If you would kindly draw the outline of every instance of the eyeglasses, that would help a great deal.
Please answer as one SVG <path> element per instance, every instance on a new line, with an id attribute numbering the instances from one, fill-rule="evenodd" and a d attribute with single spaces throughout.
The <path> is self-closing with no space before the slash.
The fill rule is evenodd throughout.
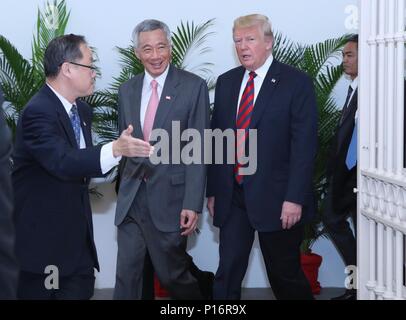
<path id="1" fill-rule="evenodd" d="M 70 61 L 65 61 L 68 63 L 79 66 L 87 68 L 93 70 L 91 71 L 95 71 L 98 69 L 94 66 L 90 65 L 86 65 Z M 62 62 L 61 66 L 63 64 Z"/>

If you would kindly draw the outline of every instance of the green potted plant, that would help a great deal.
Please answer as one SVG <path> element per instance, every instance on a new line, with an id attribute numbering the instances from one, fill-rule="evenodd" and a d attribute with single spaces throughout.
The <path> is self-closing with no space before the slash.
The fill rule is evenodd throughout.
<path id="1" fill-rule="evenodd" d="M 318 238 L 326 235 L 322 225 L 323 200 L 327 190 L 326 167 L 330 146 L 330 142 L 339 118 L 340 113 L 332 96 L 332 91 L 343 73 L 341 65 L 341 50 L 345 43 L 348 36 L 347 35 L 317 43 L 313 45 L 302 45 L 291 41 L 277 32 L 275 36 L 274 53 L 274 57 L 280 61 L 294 66 L 305 72 L 312 78 L 314 83 L 319 116 L 318 129 L 319 144 L 315 167 L 314 180 L 315 195 L 317 212 L 316 212 L 313 220 L 305 226 L 305 234 L 304 239 L 301 245 L 301 255 L 302 267 L 310 283 L 314 294 L 320 293 L 320 285 L 317 280 L 318 273 L 318 269 L 322 261 L 322 257 L 312 252 L 311 248 Z"/>
<path id="2" fill-rule="evenodd" d="M 134 46 L 130 45 L 124 48 L 117 47 L 121 69 L 119 76 L 114 78 L 113 82 L 108 89 L 95 92 L 93 95 L 86 98 L 87 102 L 94 107 L 94 117 L 93 128 L 97 135 L 101 144 L 114 139 L 118 138 L 118 90 L 121 84 L 140 73 L 144 70 L 143 66 L 134 54 L 133 47 Z M 197 25 L 192 22 L 180 23 L 175 32 L 172 33 L 172 64 L 179 68 L 187 70 L 195 73 L 206 79 L 209 89 L 213 89 L 215 85 L 210 69 L 211 63 L 202 63 L 198 65 L 193 65 L 189 63 L 193 58 L 194 54 L 202 55 L 211 49 L 204 44 L 207 38 L 214 33 L 207 30 L 214 25 L 214 19 L 211 19 L 201 24 Z"/>
<path id="3" fill-rule="evenodd" d="M 5 112 L 5 117 L 10 128 L 14 135 L 17 122 L 22 109 L 31 98 L 45 83 L 45 79 L 42 62 L 45 49 L 48 44 L 53 38 L 64 34 L 69 18 L 70 14 L 67 10 L 65 0 L 60 1 L 54 0 L 53 3 L 47 2 L 43 11 L 38 9 L 37 20 L 36 33 L 33 38 L 32 49 L 32 56 L 30 60 L 25 59 L 11 43 L 4 36 L 0 35 L 0 85 L 2 86 L 5 98 L 8 103 Z"/>

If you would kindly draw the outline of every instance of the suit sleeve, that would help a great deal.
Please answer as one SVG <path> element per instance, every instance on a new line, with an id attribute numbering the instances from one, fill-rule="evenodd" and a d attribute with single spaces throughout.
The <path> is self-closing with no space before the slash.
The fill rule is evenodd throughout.
<path id="1" fill-rule="evenodd" d="M 191 164 L 186 166 L 185 181 L 185 195 L 183 201 L 183 209 L 187 209 L 202 213 L 206 179 L 206 166 L 204 163 L 203 155 L 204 147 L 204 130 L 209 128 L 209 97 L 207 85 L 202 79 L 197 86 L 197 90 L 193 107 L 189 115 L 188 122 L 188 128 L 194 129 L 199 132 L 201 138 L 200 151 L 202 164 Z"/>
<path id="2" fill-rule="evenodd" d="M 215 154 L 215 146 L 213 142 L 213 137 L 212 140 L 212 149 L 211 162 L 208 166 L 206 195 L 207 197 L 211 197 L 215 195 L 216 175 Z M 219 77 L 217 81 L 215 91 L 215 95 L 213 111 L 210 123 L 210 127 L 213 132 L 217 127 L 217 116 L 219 107 L 219 103 L 220 89 L 221 78 Z"/>
<path id="3" fill-rule="evenodd" d="M 314 88 L 311 79 L 306 76 L 303 80 L 302 84 L 297 86 L 295 94 L 292 101 L 290 130 L 291 134 L 291 141 L 289 177 L 287 193 L 284 200 L 303 205 L 305 202 L 306 193 L 311 193 L 314 165 L 317 149 L 317 108 Z"/>
<path id="4" fill-rule="evenodd" d="M 120 86 L 118 93 L 118 131 L 119 129 L 118 135 L 122 134 L 121 133 L 125 128 L 125 124 L 124 113 L 122 110 L 122 89 Z M 118 194 L 120 187 L 121 179 L 123 170 L 125 166 L 126 159 L 127 158 L 123 156 L 120 161 L 118 167 L 116 180 L 115 189 L 116 193 Z"/>
<path id="5" fill-rule="evenodd" d="M 51 113 L 44 109 L 36 105 L 30 105 L 23 113 L 22 117 L 23 137 L 24 143 L 32 157 L 40 163 L 42 167 L 52 175 L 62 179 L 67 180 L 88 177 L 102 176 L 100 165 L 100 154 L 101 146 L 92 147 L 88 147 L 84 149 L 79 149 L 71 147 L 62 131 L 64 130 L 61 126 L 56 113 Z"/>
<path id="6" fill-rule="evenodd" d="M 15 299 L 16 295 L 18 268 L 14 252 L 14 229 L 12 221 L 12 197 L 11 174 L 10 162 L 11 148 L 10 134 L 7 128 L 3 117 L 2 110 L 0 110 L 0 182 L 1 186 L 0 199 L 0 289 L 0 299 Z M 0 90 L 0 100 L 2 99 Z M 0 101 L 0 107 L 2 102 Z"/>

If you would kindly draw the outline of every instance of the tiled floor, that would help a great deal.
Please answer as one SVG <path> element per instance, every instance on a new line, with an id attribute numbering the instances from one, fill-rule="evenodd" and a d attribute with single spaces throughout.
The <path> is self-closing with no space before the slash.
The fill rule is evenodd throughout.
<path id="1" fill-rule="evenodd" d="M 274 298 L 271 288 L 242 288 L 242 300 L 274 300 Z M 337 296 L 343 293 L 345 289 L 343 288 L 323 288 L 320 294 L 314 297 L 318 300 L 330 300 L 330 298 Z M 95 294 L 91 300 L 112 300 L 113 290 L 114 289 L 109 288 L 105 289 L 95 289 Z"/>

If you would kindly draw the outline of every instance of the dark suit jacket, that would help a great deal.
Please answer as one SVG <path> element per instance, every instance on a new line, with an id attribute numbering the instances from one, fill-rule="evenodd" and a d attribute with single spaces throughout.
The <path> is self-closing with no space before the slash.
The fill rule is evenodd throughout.
<path id="1" fill-rule="evenodd" d="M 175 153 L 170 146 L 169 149 L 163 147 L 161 154 L 168 154 L 169 164 L 152 164 L 150 160 L 145 158 L 125 158 L 120 166 L 121 180 L 117 203 L 115 224 L 119 225 L 124 219 L 127 214 L 136 195 L 141 182 L 140 178 L 146 173 L 149 177 L 146 182 L 149 210 L 154 224 L 162 232 L 179 232 L 181 209 L 188 209 L 198 212 L 202 212 L 206 180 L 206 167 L 204 163 L 187 165 L 180 159 L 178 165 L 172 161 Z M 168 133 L 168 142 L 179 139 L 171 128 L 174 120 L 180 125 L 180 135 L 188 128 L 197 130 L 202 138 L 204 130 L 209 127 L 209 98 L 207 85 L 203 79 L 191 73 L 169 66 L 169 70 L 163 89 L 154 122 L 153 129 L 161 129 Z M 119 94 L 119 126 L 122 131 L 132 123 L 134 129 L 133 136 L 143 140 L 140 118 L 140 109 L 144 72 L 129 80 L 120 87 Z M 180 141 L 181 151 L 185 146 L 187 141 Z"/>
<path id="2" fill-rule="evenodd" d="M 345 162 L 355 123 L 354 119 L 357 108 L 357 94 L 358 90 L 356 90 L 351 99 L 348 106 L 349 110 L 342 122 L 338 124 L 335 134 L 332 141 L 329 158 L 327 166 L 327 175 L 330 183 L 332 200 L 334 211 L 339 214 L 340 213 L 346 214 L 350 211 L 356 210 L 356 195 L 353 191 L 357 184 L 357 168 L 356 166 L 349 171 L 345 163 Z"/>
<path id="3" fill-rule="evenodd" d="M 77 268 L 83 264 L 82 258 L 89 245 L 93 255 L 95 268 L 98 268 L 97 256 L 93 238 L 92 218 L 88 192 L 88 178 L 102 175 L 100 165 L 100 146 L 92 147 L 91 130 L 92 110 L 88 105 L 78 99 L 77 104 L 87 149 L 78 149 L 76 144 L 70 119 L 61 102 L 48 86 L 45 86 L 29 101 L 20 118 L 17 128 L 14 156 L 13 182 L 15 194 L 16 244 L 17 255 L 23 271 L 42 273 L 47 265 L 57 265 L 60 275 L 69 275 L 75 272 Z"/>
<path id="4" fill-rule="evenodd" d="M 3 101 L 2 93 L 0 88 L 0 183 L 1 187 L 0 198 L 0 299 L 15 299 L 16 295 L 18 268 L 14 252 L 14 239 L 15 241 L 14 227 L 12 221 L 12 199 L 11 176 L 10 155 L 11 157 L 11 144 L 10 133 L 4 120 L 2 107 Z"/>
<path id="5" fill-rule="evenodd" d="M 311 79 L 305 74 L 294 68 L 274 60 L 265 78 L 255 104 L 250 125 L 250 129 L 257 129 L 258 140 L 257 155 L 257 170 L 255 174 L 244 177 L 244 192 L 247 211 L 251 224 L 257 231 L 268 232 L 282 229 L 280 217 L 283 202 L 288 201 L 303 205 L 303 210 L 301 222 L 308 220 L 314 214 L 315 206 L 312 188 L 313 169 L 317 146 L 317 112 L 314 89 Z M 235 122 L 239 92 L 245 69 L 241 67 L 237 67 L 220 76 L 217 81 L 215 96 L 215 102 L 212 120 L 212 129 L 218 128 L 224 130 L 231 128 L 235 129 Z M 215 205 L 214 224 L 220 227 L 224 224 L 230 211 L 234 179 L 233 169 L 234 165 L 209 165 L 207 196 L 215 196 Z M 226 146 L 222 149 L 225 153 Z"/>

